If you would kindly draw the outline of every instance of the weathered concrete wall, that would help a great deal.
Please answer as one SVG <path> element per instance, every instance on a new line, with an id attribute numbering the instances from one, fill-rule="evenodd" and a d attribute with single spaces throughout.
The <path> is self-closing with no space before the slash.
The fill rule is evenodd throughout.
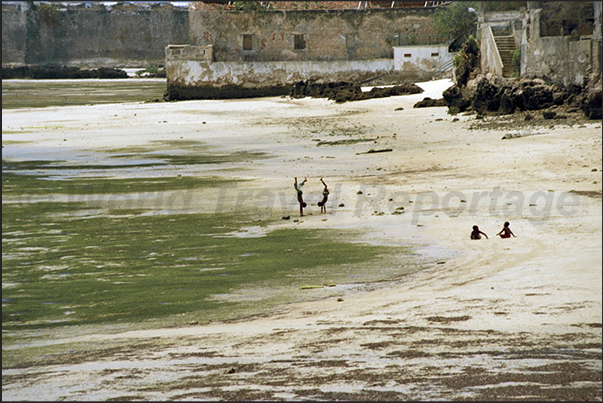
<path id="1" fill-rule="evenodd" d="M 394 47 L 394 63 L 393 67 L 395 71 L 406 73 L 410 77 L 420 80 L 427 80 L 432 79 L 438 70 L 448 62 L 452 60 L 454 55 L 448 52 L 448 45 L 433 45 L 431 46 L 406 46 Z"/>
<path id="2" fill-rule="evenodd" d="M 2 66 L 18 64 L 48 65 L 59 64 L 83 67 L 140 67 L 152 63 L 163 65 L 165 61 L 165 47 L 171 43 L 186 43 L 188 35 L 188 10 L 184 8 L 165 8 L 159 9 L 135 7 L 125 8 L 113 8 L 101 7 L 98 2 L 93 9 L 86 8 L 64 7 L 50 11 L 35 3 L 26 3 L 25 6 L 8 7 L 3 4 L 2 43 Z"/>
<path id="3" fill-rule="evenodd" d="M 368 61 L 283 61 L 261 62 L 206 62 L 184 61 L 177 63 L 168 62 L 167 69 L 174 74 L 167 75 L 174 78 L 169 82 L 187 86 L 209 84 L 218 87 L 230 84 L 246 87 L 259 87 L 275 85 L 291 85 L 299 81 L 313 80 L 318 82 L 347 81 L 359 82 L 377 75 L 391 72 L 393 67 L 393 59 L 377 59 Z"/>
<path id="4" fill-rule="evenodd" d="M 21 7 L 17 5 L 6 7 L 3 4 L 2 17 L 2 64 L 9 63 L 24 64 L 26 59 L 25 51 L 26 47 L 27 14 L 21 11 Z"/>
<path id="5" fill-rule="evenodd" d="M 576 9 L 583 13 L 570 16 L 562 14 L 573 7 L 570 3 L 556 2 L 534 2 L 530 1 L 526 10 L 506 12 L 484 13 L 480 19 L 481 39 L 481 69 L 484 74 L 489 73 L 500 75 L 500 61 L 490 34 L 487 30 L 491 29 L 509 35 L 513 34 L 521 49 L 521 76 L 530 77 L 546 77 L 556 84 L 565 85 L 577 84 L 581 86 L 588 82 L 600 81 L 601 69 L 601 2 L 576 2 Z M 574 27 L 571 31 L 568 27 Z"/>
<path id="6" fill-rule="evenodd" d="M 490 25 L 484 25 L 481 29 L 480 54 L 481 54 L 481 70 L 482 74 L 486 74 L 490 73 L 496 76 L 503 76 L 503 63 L 501 57 L 494 39 L 493 33 Z"/>
<path id="7" fill-rule="evenodd" d="M 270 11 L 265 13 L 233 11 L 190 11 L 190 37 L 193 45 L 213 47 L 215 60 L 220 62 L 313 60 L 318 61 L 353 60 L 367 60 L 393 57 L 393 45 L 396 38 L 411 37 L 427 42 L 429 37 L 435 36 L 430 17 L 434 10 L 429 8 L 409 8 L 405 9 L 334 10 L 320 10 Z M 305 42 L 305 49 L 295 49 L 295 35 L 302 35 Z M 243 35 L 251 35 L 251 50 L 243 50 Z"/>
<path id="8" fill-rule="evenodd" d="M 536 41 L 527 44 L 526 57 L 525 75 L 537 77 L 546 76 L 556 83 L 566 85 L 574 84 L 579 85 L 584 85 L 584 79 L 589 75 L 592 63 L 591 39 L 580 40 L 576 41 L 569 37 L 541 37 Z"/>
<path id="9" fill-rule="evenodd" d="M 411 64 L 399 63 L 400 71 L 394 67 L 394 44 L 404 38 L 420 45 L 437 37 L 431 21 L 433 9 L 425 8 L 407 9 L 334 10 L 309 10 L 253 12 L 215 10 L 191 10 L 189 18 L 189 36 L 195 45 L 188 47 L 174 45 L 166 47 L 166 73 L 168 80 L 167 99 L 217 98 L 287 94 L 297 82 L 310 80 L 320 83 L 330 83 L 342 81 L 361 82 L 385 75 L 395 74 L 397 78 L 413 80 L 424 78 L 429 79 L 448 53 L 446 47 L 429 48 L 427 60 L 419 60 L 419 54 Z M 295 37 L 303 39 L 301 48 Z M 432 57 L 430 53 L 439 53 L 443 56 Z"/>
<path id="10" fill-rule="evenodd" d="M 360 82 L 381 74 L 391 73 L 393 69 L 393 59 L 382 59 L 347 61 L 260 61 L 238 62 L 216 62 L 211 60 L 211 47 L 181 46 L 171 46 L 166 49 L 166 69 L 168 92 L 172 89 L 180 94 L 176 99 L 197 98 L 223 98 L 287 94 L 291 86 L 300 81 L 332 82 L 343 81 Z"/>
<path id="11" fill-rule="evenodd" d="M 601 76 L 601 39 L 598 33 L 601 29 L 600 4 L 594 3 L 594 24 L 582 24 L 580 30 L 584 35 L 577 36 L 575 29 L 571 35 L 563 36 L 562 29 L 557 36 L 550 36 L 551 26 L 557 19 L 545 16 L 542 9 L 533 7 L 540 7 L 544 5 L 538 2 L 529 2 L 529 9 L 524 24 L 529 32 L 523 39 L 528 41 L 522 43 L 522 75 L 529 77 L 548 77 L 552 82 L 563 85 L 577 84 L 581 86 L 594 76 Z M 551 18 L 552 22 L 547 25 L 542 23 L 542 18 Z M 584 26 L 588 25 L 590 32 L 586 32 Z M 543 27 L 548 27 L 546 33 L 542 31 Z"/>

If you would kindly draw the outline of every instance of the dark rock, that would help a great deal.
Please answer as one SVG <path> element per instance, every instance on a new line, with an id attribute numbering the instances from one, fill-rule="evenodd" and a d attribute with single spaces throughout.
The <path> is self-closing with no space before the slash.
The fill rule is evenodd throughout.
<path id="1" fill-rule="evenodd" d="M 542 85 L 533 86 L 525 85 L 522 89 L 521 96 L 522 94 L 523 99 L 521 103 L 526 110 L 537 110 L 547 108 L 553 105 L 553 94 L 550 86 Z"/>
<path id="2" fill-rule="evenodd" d="M 76 67 L 64 66 L 20 66 L 16 67 L 2 67 L 2 79 L 22 79 L 26 78 L 35 79 L 74 79 L 97 78 L 105 79 L 108 78 L 128 78 L 127 74 L 124 70 L 112 68 L 86 69 L 81 69 Z"/>
<path id="3" fill-rule="evenodd" d="M 343 103 L 348 101 L 352 101 L 401 95 L 414 94 L 424 92 L 421 88 L 414 84 L 406 84 L 383 88 L 375 87 L 368 92 L 363 92 L 359 83 L 339 82 L 324 83 L 320 84 L 310 80 L 305 82 L 301 81 L 295 84 L 292 88 L 289 95 L 293 98 L 302 98 L 308 96 L 318 98 L 327 98 L 338 103 Z"/>
<path id="4" fill-rule="evenodd" d="M 447 105 L 446 101 L 442 98 L 438 99 L 432 99 L 426 96 L 423 100 L 418 102 L 413 105 L 413 108 L 434 107 L 444 106 L 448 106 Z"/>
<path id="5" fill-rule="evenodd" d="M 488 111 L 498 111 L 500 104 L 500 89 L 497 85 L 484 77 L 478 79 L 476 87 L 471 106 L 478 114 Z"/>
<path id="6" fill-rule="evenodd" d="M 505 88 L 500 97 L 500 101 L 499 110 L 502 114 L 513 114 L 516 108 L 515 99 L 512 88 Z"/>
<path id="7" fill-rule="evenodd" d="M 543 115 L 544 119 L 550 120 L 551 119 L 555 118 L 556 114 L 556 112 L 552 111 L 543 111 Z"/>
<path id="8" fill-rule="evenodd" d="M 585 115 L 590 119 L 602 119 L 602 93 L 601 89 L 597 89 L 599 90 L 588 92 L 583 98 L 581 104 L 581 108 Z"/>
<path id="9" fill-rule="evenodd" d="M 464 98 L 460 87 L 453 85 L 444 91 L 442 95 L 444 100 L 449 108 L 448 113 L 452 115 L 465 111 L 471 105 L 470 101 Z"/>
<path id="10" fill-rule="evenodd" d="M 551 84 L 546 78 L 523 79 L 519 80 L 494 77 L 489 79 L 484 76 L 480 76 L 474 80 L 469 81 L 466 86 L 455 85 L 443 91 L 443 98 L 447 105 L 449 114 L 454 115 L 467 110 L 476 111 L 478 120 L 489 114 L 496 115 L 511 114 L 517 111 L 530 111 L 547 109 L 553 107 L 572 107 L 571 111 L 580 108 L 589 119 L 601 119 L 601 90 L 599 85 L 594 89 L 587 90 L 577 85 L 571 85 L 566 87 Z M 547 119 L 564 119 L 568 116 L 554 114 L 550 109 L 542 115 Z M 524 120 L 534 119 L 532 115 L 528 114 Z"/>

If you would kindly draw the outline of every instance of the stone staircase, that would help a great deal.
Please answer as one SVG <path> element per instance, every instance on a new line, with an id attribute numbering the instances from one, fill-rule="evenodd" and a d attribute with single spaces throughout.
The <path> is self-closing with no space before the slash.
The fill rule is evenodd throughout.
<path id="1" fill-rule="evenodd" d="M 512 53 L 516 49 L 516 45 L 515 40 L 513 35 L 508 36 L 495 36 L 494 39 L 498 49 L 503 65 L 503 77 L 509 77 L 515 72 L 515 68 L 512 61 L 513 58 Z"/>

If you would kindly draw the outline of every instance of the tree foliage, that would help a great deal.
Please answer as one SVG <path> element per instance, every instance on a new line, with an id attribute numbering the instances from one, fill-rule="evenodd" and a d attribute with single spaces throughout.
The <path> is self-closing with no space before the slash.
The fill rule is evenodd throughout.
<path id="1" fill-rule="evenodd" d="M 452 40 L 466 41 L 468 37 L 476 32 L 477 17 L 476 13 L 479 7 L 479 2 L 455 1 L 446 6 L 436 9 L 433 16 L 433 23 L 435 28 L 439 35 L 443 35 L 447 36 Z"/>
<path id="2" fill-rule="evenodd" d="M 480 47 L 478 41 L 470 34 L 468 38 L 463 44 L 461 49 L 457 55 L 453 59 L 453 65 L 455 69 L 455 75 L 457 79 L 457 83 L 460 87 L 466 84 L 472 71 L 480 64 Z"/>
<path id="3" fill-rule="evenodd" d="M 254 1 L 235 1 L 231 3 L 235 6 L 235 10 L 242 11 L 249 11 L 262 13 L 268 10 L 272 10 L 274 7 L 271 1 L 264 2 Z"/>
<path id="4" fill-rule="evenodd" d="M 43 3 L 39 6 L 38 11 L 39 21 L 49 27 L 54 29 L 58 28 L 61 24 L 61 20 L 60 11 L 58 6 L 54 4 Z"/>

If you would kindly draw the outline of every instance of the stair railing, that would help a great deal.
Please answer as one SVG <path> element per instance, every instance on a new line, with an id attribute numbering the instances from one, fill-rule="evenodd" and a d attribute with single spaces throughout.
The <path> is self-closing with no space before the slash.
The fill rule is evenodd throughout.
<path id="1" fill-rule="evenodd" d="M 482 59 L 482 71 L 491 73 L 498 76 L 503 76 L 503 69 L 504 65 L 490 26 L 487 25 L 482 28 L 482 43 L 481 47 Z"/>

